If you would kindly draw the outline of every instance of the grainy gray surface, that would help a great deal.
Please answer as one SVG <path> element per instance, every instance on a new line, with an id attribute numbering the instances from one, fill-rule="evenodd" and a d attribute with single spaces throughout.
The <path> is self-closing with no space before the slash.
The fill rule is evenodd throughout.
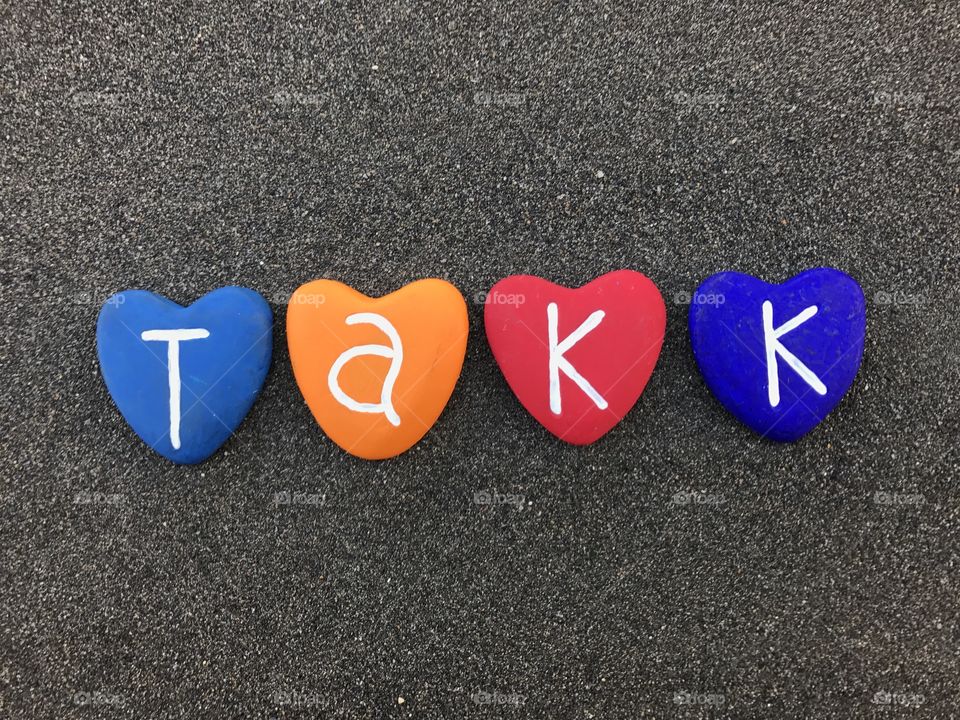
<path id="1" fill-rule="evenodd" d="M 643 6 L 392 3 L 62 3 L 16 0 L 0 7 L 0 203 L 4 316 L 0 619 L 0 716 L 17 718 L 110 717 L 947 717 L 960 716 L 960 504 L 960 323 L 958 319 L 960 10 L 955 2 L 661 2 Z M 444 415 L 422 443 L 398 460 L 371 464 L 345 455 L 315 426 L 292 379 L 282 322 L 276 326 L 274 365 L 260 399 L 234 440 L 199 468 L 177 468 L 146 450 L 115 410 L 99 377 L 93 334 L 99 303 L 114 291 L 141 286 L 186 303 L 223 284 L 247 285 L 269 297 L 281 322 L 284 298 L 303 281 L 328 276 L 380 295 L 424 275 L 447 278 L 470 300 L 472 334 L 462 379 Z M 700 379 L 689 348 L 683 295 L 715 270 L 736 269 L 776 280 L 824 263 L 852 273 L 870 298 L 866 358 L 851 393 L 821 427 L 793 447 L 759 442 L 716 403 Z M 503 275 L 529 271 L 572 286 L 620 266 L 638 269 L 657 281 L 668 303 L 668 334 L 659 366 L 635 410 L 603 440 L 586 449 L 560 445 L 528 416 L 507 388 L 486 346 L 477 296 Z M 477 506 L 473 493 L 493 489 L 525 496 L 526 509 Z M 286 490 L 322 494 L 321 505 L 276 508 L 272 494 Z M 703 491 L 719 502 L 670 503 L 676 492 Z"/>

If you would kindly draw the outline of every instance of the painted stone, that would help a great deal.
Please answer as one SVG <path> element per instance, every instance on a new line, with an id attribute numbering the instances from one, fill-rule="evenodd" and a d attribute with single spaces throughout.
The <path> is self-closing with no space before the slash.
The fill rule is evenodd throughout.
<path id="1" fill-rule="evenodd" d="M 186 308 L 151 291 L 128 290 L 109 297 L 101 310 L 97 325 L 97 350 L 104 381 L 121 414 L 141 439 L 160 455 L 178 464 L 196 464 L 206 459 L 228 440 L 250 409 L 263 384 L 270 365 L 272 349 L 272 314 L 268 303 L 257 293 L 247 288 L 227 287 L 210 292 Z"/>
<path id="2" fill-rule="evenodd" d="M 564 288 L 536 276 L 522 275 L 508 277 L 498 282 L 486 297 L 484 317 L 488 342 L 507 382 L 524 407 L 552 434 L 574 445 L 591 444 L 613 428 L 637 402 L 654 370 L 663 342 L 666 318 L 665 304 L 654 282 L 633 270 L 619 270 L 604 275 L 577 289 Z"/>
<path id="3" fill-rule="evenodd" d="M 688 315 L 693 353 L 709 389 L 732 414 L 763 437 L 786 442 L 797 440 L 820 423 L 839 402 L 853 382 L 861 362 L 865 336 L 865 298 L 859 284 L 847 274 L 832 268 L 810 269 L 778 285 L 769 284 L 751 276 L 735 272 L 722 272 L 705 279 L 693 297 Z"/>
<path id="4" fill-rule="evenodd" d="M 452 394 L 463 364 L 469 328 L 465 301 L 454 285 L 439 279 L 422 279 L 380 298 L 370 298 L 342 283 L 331 280 L 316 280 L 299 287 L 291 297 L 287 315 L 287 338 L 294 375 L 308 407 L 325 433 L 346 452 L 365 459 L 384 459 L 398 455 L 415 445 L 436 422 Z"/>

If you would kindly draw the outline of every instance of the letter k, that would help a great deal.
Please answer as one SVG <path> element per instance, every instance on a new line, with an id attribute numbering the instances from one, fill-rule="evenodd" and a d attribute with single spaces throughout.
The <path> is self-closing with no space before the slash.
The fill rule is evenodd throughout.
<path id="1" fill-rule="evenodd" d="M 777 355 L 780 355 L 797 374 L 820 395 L 827 394 L 827 388 L 818 377 L 780 342 L 779 338 L 793 330 L 814 316 L 818 311 L 818 306 L 809 306 L 800 313 L 777 328 L 773 327 L 773 304 L 768 300 L 763 303 L 762 312 L 768 381 L 768 396 L 771 407 L 777 407 L 780 402 L 780 393 Z"/>
<path id="2" fill-rule="evenodd" d="M 595 311 L 572 333 L 561 342 L 558 342 L 558 308 L 556 303 L 549 303 L 547 308 L 549 344 L 549 384 L 551 413 L 561 415 L 561 397 L 559 373 L 561 371 L 578 385 L 583 392 L 602 410 L 608 407 L 607 402 L 573 366 L 563 355 L 585 336 L 599 325 L 606 314 L 601 310 Z"/>

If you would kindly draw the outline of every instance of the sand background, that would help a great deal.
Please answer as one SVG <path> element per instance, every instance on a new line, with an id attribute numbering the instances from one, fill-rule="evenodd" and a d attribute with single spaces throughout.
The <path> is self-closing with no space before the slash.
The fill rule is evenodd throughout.
<path id="1" fill-rule="evenodd" d="M 41 3 L 29 0 L 0 8 L 0 240 L 4 334 L 0 483 L 0 715 L 7 717 L 818 717 L 950 717 L 960 712 L 958 640 L 960 417 L 958 110 L 960 11 L 955 3 L 850 2 L 581 4 L 465 3 Z M 345 455 L 317 428 L 294 385 L 284 335 L 285 300 L 301 282 L 331 276 L 375 296 L 429 275 L 456 283 L 469 302 L 471 335 L 463 376 L 444 414 L 425 440 L 398 460 L 371 464 Z M 865 360 L 852 390 L 826 422 L 795 446 L 759 441 L 719 406 L 701 380 L 688 345 L 685 300 L 703 277 L 730 268 L 778 281 L 820 264 L 838 267 L 860 280 L 869 301 Z M 94 337 L 98 307 L 113 291 L 145 287 L 184 304 L 226 283 L 249 286 L 268 297 L 276 314 L 274 364 L 259 400 L 233 439 L 203 466 L 175 467 L 146 449 L 117 413 L 99 376 Z M 571 286 L 624 266 L 654 278 L 668 303 L 667 337 L 657 370 L 638 405 L 611 434 L 587 449 L 561 445 L 526 414 L 503 380 L 482 335 L 482 293 L 506 274 L 534 273 Z M 524 510 L 475 504 L 481 491 L 523 495 Z M 313 505 L 276 506 L 277 492 L 316 494 Z M 715 499 L 676 504 L 677 492 Z"/>

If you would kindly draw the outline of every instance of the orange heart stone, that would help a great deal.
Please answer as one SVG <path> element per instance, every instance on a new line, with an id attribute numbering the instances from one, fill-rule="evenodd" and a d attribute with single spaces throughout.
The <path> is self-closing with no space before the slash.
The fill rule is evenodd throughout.
<path id="1" fill-rule="evenodd" d="M 444 280 L 422 279 L 380 298 L 371 298 L 336 280 L 317 280 L 304 284 L 292 294 L 287 314 L 287 339 L 294 376 L 310 410 L 326 434 L 345 451 L 365 459 L 383 459 L 395 456 L 415 445 L 436 422 L 451 395 L 462 368 L 469 329 L 466 304 L 458 289 Z"/>

